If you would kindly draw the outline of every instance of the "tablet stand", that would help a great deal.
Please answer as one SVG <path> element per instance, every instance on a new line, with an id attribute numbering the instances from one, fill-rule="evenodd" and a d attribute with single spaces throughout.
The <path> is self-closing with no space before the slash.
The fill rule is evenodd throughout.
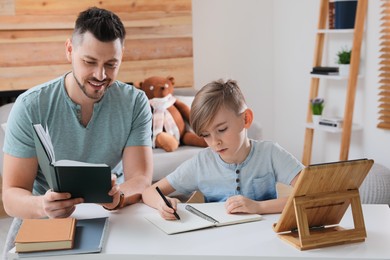
<path id="1" fill-rule="evenodd" d="M 367 159 L 355 160 L 318 164 L 305 167 L 300 174 L 289 197 L 278 223 L 274 224 L 273 228 L 280 238 L 301 250 L 313 249 L 316 248 L 349 243 L 363 242 L 367 236 L 364 221 L 359 192 L 359 188 L 369 171 L 374 161 Z M 346 229 L 338 225 L 345 213 L 350 206 L 354 225 L 353 229 Z"/>
<path id="2" fill-rule="evenodd" d="M 325 194 L 320 194 L 306 197 L 294 197 L 294 206 L 296 214 L 296 219 L 298 227 L 296 232 L 295 230 L 289 233 L 279 234 L 280 238 L 288 242 L 299 249 L 304 250 L 328 246 L 348 243 L 361 242 L 365 240 L 366 232 L 359 194 L 358 190 L 351 190 L 347 191 Z M 345 229 L 339 226 L 330 226 L 308 227 L 307 210 L 314 211 L 318 208 L 323 207 L 329 207 L 330 214 L 333 206 L 338 206 L 345 203 L 350 203 L 354 222 L 354 229 Z"/>

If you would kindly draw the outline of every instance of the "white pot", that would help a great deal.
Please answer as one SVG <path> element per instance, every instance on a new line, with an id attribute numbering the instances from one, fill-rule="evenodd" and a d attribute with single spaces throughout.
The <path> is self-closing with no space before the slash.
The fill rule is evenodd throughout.
<path id="1" fill-rule="evenodd" d="M 312 119 L 313 123 L 315 126 L 319 125 L 319 122 L 322 116 L 320 115 L 312 115 Z"/>
<path id="2" fill-rule="evenodd" d="M 347 76 L 349 75 L 350 65 L 351 64 L 340 64 L 339 67 L 339 75 L 342 76 Z"/>

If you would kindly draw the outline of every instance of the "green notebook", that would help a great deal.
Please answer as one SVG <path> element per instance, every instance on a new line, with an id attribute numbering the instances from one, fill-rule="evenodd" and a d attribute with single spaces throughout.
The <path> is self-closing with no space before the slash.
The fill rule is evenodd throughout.
<path id="1" fill-rule="evenodd" d="M 51 189 L 57 192 L 70 192 L 73 198 L 82 197 L 85 203 L 111 203 L 113 198 L 107 194 L 111 188 L 111 168 L 105 164 L 95 164 L 69 160 L 64 160 L 56 161 L 52 144 L 49 133 L 39 124 L 33 125 L 33 133 L 39 165 Z"/>

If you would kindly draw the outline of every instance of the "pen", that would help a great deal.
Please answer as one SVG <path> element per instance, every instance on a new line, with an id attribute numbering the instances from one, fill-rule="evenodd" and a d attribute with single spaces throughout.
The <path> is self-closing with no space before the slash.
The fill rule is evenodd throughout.
<path id="1" fill-rule="evenodd" d="M 163 199 L 166 204 L 169 208 L 173 209 L 172 205 L 171 204 L 166 198 L 159 188 L 160 187 L 156 186 L 156 189 L 159 194 Z M 176 211 L 173 212 L 175 213 L 173 213 L 177 220 L 180 220 L 180 218 Z"/>
<path id="2" fill-rule="evenodd" d="M 198 210 L 190 205 L 186 205 L 185 208 L 185 209 L 194 214 L 202 218 L 215 224 L 218 223 L 219 223 L 219 221 L 204 213 Z"/>

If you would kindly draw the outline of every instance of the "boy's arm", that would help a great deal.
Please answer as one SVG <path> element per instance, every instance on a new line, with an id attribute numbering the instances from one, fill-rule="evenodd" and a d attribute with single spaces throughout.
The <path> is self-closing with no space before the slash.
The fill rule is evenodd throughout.
<path id="1" fill-rule="evenodd" d="M 245 213 L 266 214 L 281 213 L 287 203 L 288 197 L 283 197 L 275 199 L 268 200 L 262 201 L 255 201 L 240 195 L 238 196 L 233 196 L 229 198 L 226 202 L 225 206 L 228 213 Z M 298 173 L 293 179 L 290 184 L 293 187 L 298 179 L 299 175 Z"/>
<path id="2" fill-rule="evenodd" d="M 236 195 L 228 198 L 225 204 L 226 211 L 231 214 L 234 213 L 239 213 L 262 214 L 266 214 L 281 213 L 289 197 L 284 197 L 275 199 L 260 201 L 256 201 L 248 198 L 241 195 Z"/>
<path id="3" fill-rule="evenodd" d="M 164 219 L 175 220 L 177 217 L 173 214 L 177 208 L 178 199 L 168 197 L 166 196 L 170 194 L 176 190 L 169 184 L 166 178 L 163 179 L 154 184 L 143 192 L 142 197 L 144 203 L 158 210 L 160 214 Z M 171 204 L 172 208 L 168 207 L 157 191 L 156 189 L 157 185 L 166 198 Z"/>
<path id="4" fill-rule="evenodd" d="M 159 181 L 155 183 L 150 187 L 145 190 L 142 195 L 143 202 L 151 207 L 158 209 L 156 208 L 158 208 L 160 204 L 164 204 L 164 202 L 160 195 L 158 193 L 156 189 L 157 185 L 158 186 L 162 193 L 166 196 L 174 192 L 175 190 L 169 183 L 166 178 L 164 178 Z M 168 196 L 167 199 L 171 199 Z"/>

